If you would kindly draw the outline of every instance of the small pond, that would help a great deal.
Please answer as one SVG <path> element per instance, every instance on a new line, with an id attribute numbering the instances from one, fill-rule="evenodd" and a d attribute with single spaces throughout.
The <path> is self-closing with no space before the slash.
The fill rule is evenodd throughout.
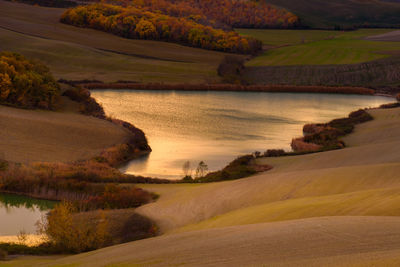
<path id="1" fill-rule="evenodd" d="M 44 200 L 40 200 L 18 195 L 0 193 L 0 236 L 7 236 L 18 235 L 22 231 L 28 234 L 36 234 L 36 222 L 41 219 L 41 217 L 46 215 L 47 212 L 53 208 L 56 202 Z"/>

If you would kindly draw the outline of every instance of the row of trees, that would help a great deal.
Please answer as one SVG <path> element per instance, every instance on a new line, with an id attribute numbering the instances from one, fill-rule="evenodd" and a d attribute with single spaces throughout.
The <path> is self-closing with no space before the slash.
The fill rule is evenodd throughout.
<path id="1" fill-rule="evenodd" d="M 0 102 L 21 107 L 34 108 L 53 109 L 57 101 L 60 91 L 59 86 L 50 73 L 48 68 L 44 65 L 40 63 L 31 61 L 16 53 L 2 52 L 0 55 Z"/>
<path id="2" fill-rule="evenodd" d="M 175 17 L 157 12 L 152 12 L 132 6 L 125 7 L 100 3 L 86 6 L 82 6 L 68 10 L 62 15 L 61 22 L 81 27 L 88 27 L 112 33 L 126 38 L 139 39 L 160 40 L 179 43 L 190 46 L 213 50 L 236 53 L 249 54 L 254 54 L 261 49 L 262 43 L 254 38 L 244 37 L 233 31 L 227 31 L 198 23 L 195 20 L 183 17 Z"/>
<path id="3" fill-rule="evenodd" d="M 189 0 L 135 0 L 131 1 L 123 0 L 112 0 L 107 2 L 109 2 L 127 6 L 132 5 L 151 12 L 159 12 L 176 17 L 184 17 L 192 19 L 202 24 L 207 24 L 215 26 L 222 26 L 252 28 L 290 28 L 299 25 L 299 18 L 292 13 L 286 10 L 277 8 L 263 1 L 245 0 L 199 0 L 195 1 Z"/>

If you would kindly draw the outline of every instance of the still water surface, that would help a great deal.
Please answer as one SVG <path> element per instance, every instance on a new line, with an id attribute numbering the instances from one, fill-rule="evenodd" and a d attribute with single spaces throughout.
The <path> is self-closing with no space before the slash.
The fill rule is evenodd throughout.
<path id="1" fill-rule="evenodd" d="M 197 166 L 199 161 L 205 161 L 210 170 L 218 170 L 239 155 L 274 148 L 283 148 L 290 151 L 290 143 L 292 138 L 302 135 L 302 126 L 307 123 L 325 122 L 338 117 L 347 116 L 349 112 L 362 108 L 379 106 L 384 103 L 393 102 L 392 98 L 373 96 L 318 94 L 273 93 L 231 92 L 134 91 L 125 90 L 93 90 L 92 94 L 103 106 L 108 115 L 130 122 L 144 131 L 153 150 L 148 157 L 130 162 L 123 170 L 128 173 L 161 178 L 182 178 L 182 166 L 185 161 L 190 161 L 193 167 Z"/>
<path id="2" fill-rule="evenodd" d="M 43 200 L 39 200 L 17 195 L 7 194 L 0 193 L 0 236 L 18 235 L 20 231 L 24 231 L 28 234 L 36 234 L 36 222 L 51 209 L 55 206 L 55 202 Z"/>

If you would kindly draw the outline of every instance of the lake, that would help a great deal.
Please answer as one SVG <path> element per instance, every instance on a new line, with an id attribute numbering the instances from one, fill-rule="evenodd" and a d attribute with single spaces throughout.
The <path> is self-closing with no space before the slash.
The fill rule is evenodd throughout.
<path id="1" fill-rule="evenodd" d="M 221 168 L 238 156 L 243 154 L 275 148 L 290 150 L 290 143 L 293 137 L 302 136 L 302 126 L 307 123 L 327 122 L 332 119 L 347 116 L 350 112 L 360 108 L 375 107 L 385 103 L 394 102 L 393 98 L 373 96 L 324 94 L 268 93 L 240 92 L 206 92 L 160 91 L 106 90 L 92 90 L 92 96 L 103 105 L 107 115 L 127 121 L 144 131 L 153 150 L 149 156 L 134 160 L 121 169 L 127 173 L 152 177 L 173 179 L 183 177 L 182 165 L 189 160 L 194 170 L 200 160 L 208 164 L 209 170 L 216 170 Z"/>
<path id="2" fill-rule="evenodd" d="M 28 234 L 36 234 L 36 227 L 35 225 L 38 220 L 50 210 L 53 208 L 56 202 L 43 200 L 33 199 L 28 197 L 16 195 L 0 193 L 0 236 L 18 235 L 20 231 L 24 231 Z"/>

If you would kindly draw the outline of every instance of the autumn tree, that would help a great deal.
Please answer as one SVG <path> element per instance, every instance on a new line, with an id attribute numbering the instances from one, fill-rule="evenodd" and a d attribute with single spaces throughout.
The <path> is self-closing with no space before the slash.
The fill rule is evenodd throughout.
<path id="1" fill-rule="evenodd" d="M 48 241 L 60 250 L 67 252 L 79 253 L 100 248 L 106 245 L 109 239 L 108 226 L 108 222 L 103 212 L 99 212 L 92 220 L 88 221 L 75 215 L 77 211 L 75 206 L 71 203 L 67 202 L 62 202 L 55 207 L 49 214 L 46 221 L 45 219 L 38 223 L 39 233 L 44 234 L 48 237 Z"/>
<path id="2" fill-rule="evenodd" d="M 35 108 L 52 109 L 55 107 L 60 91 L 59 86 L 50 73 L 49 69 L 41 63 L 28 60 L 21 55 L 15 53 L 3 52 L 0 55 L 0 103 L 2 103 L 29 108 Z"/>

